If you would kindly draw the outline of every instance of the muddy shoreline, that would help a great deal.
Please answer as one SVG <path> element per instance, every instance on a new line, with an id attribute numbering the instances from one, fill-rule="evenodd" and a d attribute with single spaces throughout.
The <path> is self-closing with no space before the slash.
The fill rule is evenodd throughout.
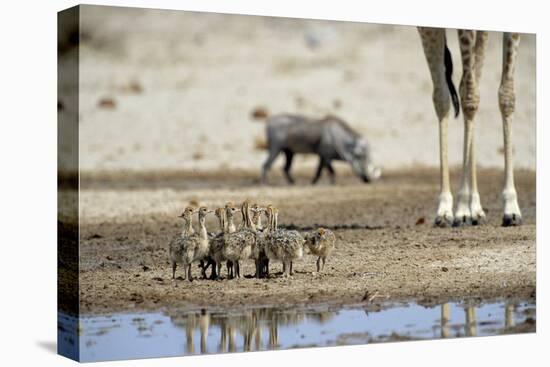
<path id="1" fill-rule="evenodd" d="M 372 185 L 364 185 L 344 174 L 334 187 L 325 183 L 316 187 L 303 184 L 308 174 L 301 175 L 301 184 L 291 187 L 283 185 L 280 176 L 274 175 L 274 187 L 249 185 L 229 174 L 223 176 L 230 188 L 220 188 L 214 174 L 200 185 L 170 187 L 166 182 L 158 187 L 139 186 L 134 188 L 108 185 L 108 181 L 84 183 L 81 200 L 82 210 L 80 233 L 80 312 L 86 314 L 160 309 L 233 308 L 270 305 L 358 304 L 376 294 L 374 302 L 414 299 L 421 303 L 436 304 L 453 300 L 534 299 L 536 291 L 536 196 L 534 171 L 523 171 L 515 176 L 525 225 L 513 228 L 500 228 L 501 205 L 499 197 L 502 174 L 499 170 L 480 170 L 479 176 L 482 201 L 489 218 L 485 226 L 441 229 L 431 226 L 438 184 L 437 169 L 424 169 L 389 173 L 383 182 Z M 253 262 L 244 263 L 245 279 L 220 281 L 202 280 L 198 268 L 193 266 L 194 281 L 172 280 L 167 257 L 167 243 L 180 227 L 176 215 L 181 207 L 193 200 L 210 207 L 249 197 L 260 202 L 272 202 L 281 209 L 281 224 L 306 229 L 321 224 L 335 228 L 338 248 L 328 262 L 324 273 L 314 274 L 316 258 L 308 254 L 295 264 L 295 275 L 290 279 L 280 278 L 281 264 L 272 264 L 270 279 L 253 279 Z M 212 218 L 207 224 L 212 231 L 216 228 Z M 455 188 L 459 176 L 453 175 Z"/>

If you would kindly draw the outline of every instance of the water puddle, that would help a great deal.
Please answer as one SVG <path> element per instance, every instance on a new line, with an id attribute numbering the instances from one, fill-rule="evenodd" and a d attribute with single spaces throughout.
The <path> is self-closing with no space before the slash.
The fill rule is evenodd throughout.
<path id="1" fill-rule="evenodd" d="M 377 342 L 497 335 L 507 332 L 534 332 L 536 325 L 536 305 L 528 302 L 507 303 L 495 302 L 472 306 L 461 303 L 447 303 L 442 305 L 427 307 L 412 303 L 385 304 L 367 307 L 353 306 L 335 308 L 324 306 L 305 308 L 253 308 L 240 311 L 202 310 L 181 312 L 170 310 L 155 312 L 129 313 L 95 316 L 83 316 L 79 319 L 58 313 L 58 329 L 60 353 L 87 362 L 96 361 L 175 356 L 195 354 L 250 351 L 322 346 L 365 344 Z"/>

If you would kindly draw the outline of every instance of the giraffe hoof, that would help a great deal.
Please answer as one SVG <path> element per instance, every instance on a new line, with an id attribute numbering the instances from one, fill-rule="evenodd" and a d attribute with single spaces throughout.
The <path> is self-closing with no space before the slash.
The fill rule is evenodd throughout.
<path id="1" fill-rule="evenodd" d="M 471 223 L 473 226 L 484 225 L 486 222 L 486 217 L 484 216 L 478 216 L 476 217 L 472 217 L 471 222 Z"/>
<path id="2" fill-rule="evenodd" d="M 473 222 L 471 217 L 467 216 L 463 215 L 465 216 L 455 217 L 455 218 L 453 222 L 453 227 L 460 227 L 473 225 Z"/>
<path id="3" fill-rule="evenodd" d="M 514 226 L 518 226 L 522 224 L 522 219 L 520 215 L 514 214 L 505 214 L 503 217 L 502 226 L 505 227 Z"/>
<path id="4" fill-rule="evenodd" d="M 446 215 L 438 215 L 435 220 L 434 222 L 434 226 L 436 227 L 443 228 L 447 228 L 452 226 L 453 222 L 453 218 Z"/>

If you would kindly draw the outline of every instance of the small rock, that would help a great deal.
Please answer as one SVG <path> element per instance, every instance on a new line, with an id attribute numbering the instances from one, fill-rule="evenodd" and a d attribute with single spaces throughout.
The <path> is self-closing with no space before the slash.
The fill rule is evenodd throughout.
<path id="1" fill-rule="evenodd" d="M 204 153 L 200 152 L 194 152 L 192 156 L 193 160 L 200 160 L 204 158 Z"/>
<path id="2" fill-rule="evenodd" d="M 136 81 L 131 81 L 133 82 L 130 82 L 127 88 L 129 92 L 136 93 L 134 94 L 139 94 L 143 92 L 143 89 L 140 83 Z"/>
<path id="3" fill-rule="evenodd" d="M 99 100 L 98 105 L 100 108 L 107 109 L 114 109 L 116 105 L 115 101 L 111 98 L 103 98 Z"/>
<path id="4" fill-rule="evenodd" d="M 132 301 L 136 303 L 142 303 L 144 300 L 142 295 L 137 293 L 132 293 L 130 299 L 130 301 Z"/>
<path id="5" fill-rule="evenodd" d="M 251 117 L 255 120 L 263 120 L 267 118 L 268 117 L 268 113 L 266 109 L 263 107 L 256 107 L 251 113 Z"/>
<path id="6" fill-rule="evenodd" d="M 443 266 L 441 269 L 441 271 L 446 272 L 450 271 L 449 270 L 447 267 Z"/>

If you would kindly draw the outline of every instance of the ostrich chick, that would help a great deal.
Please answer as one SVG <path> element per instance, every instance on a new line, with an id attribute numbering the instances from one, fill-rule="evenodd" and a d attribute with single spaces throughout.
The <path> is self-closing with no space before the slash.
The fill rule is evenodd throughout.
<path id="1" fill-rule="evenodd" d="M 198 215 L 200 227 L 199 232 L 188 236 L 182 237 L 178 240 L 179 250 L 182 256 L 178 259 L 186 269 L 188 281 L 192 281 L 191 268 L 191 264 L 196 261 L 202 260 L 209 254 L 209 239 L 205 223 L 206 221 L 206 215 L 213 212 L 202 206 L 198 211 Z"/>
<path id="2" fill-rule="evenodd" d="M 172 279 L 175 279 L 175 275 L 177 264 L 178 262 L 182 263 L 182 255 L 181 240 L 185 237 L 194 234 L 195 232 L 192 225 L 192 214 L 194 213 L 194 209 L 191 207 L 186 207 L 181 215 L 177 216 L 183 219 L 183 227 L 182 231 L 180 235 L 176 236 L 170 241 L 169 246 L 169 256 L 172 269 Z M 184 272 L 184 280 L 186 275 Z"/>
<path id="3" fill-rule="evenodd" d="M 327 257 L 331 254 L 335 247 L 336 237 L 332 231 L 324 228 L 318 228 L 317 230 L 310 233 L 305 236 L 305 244 L 309 250 L 311 254 L 318 256 L 318 258 L 316 263 L 317 267 L 317 272 L 324 270 L 325 263 Z"/>

